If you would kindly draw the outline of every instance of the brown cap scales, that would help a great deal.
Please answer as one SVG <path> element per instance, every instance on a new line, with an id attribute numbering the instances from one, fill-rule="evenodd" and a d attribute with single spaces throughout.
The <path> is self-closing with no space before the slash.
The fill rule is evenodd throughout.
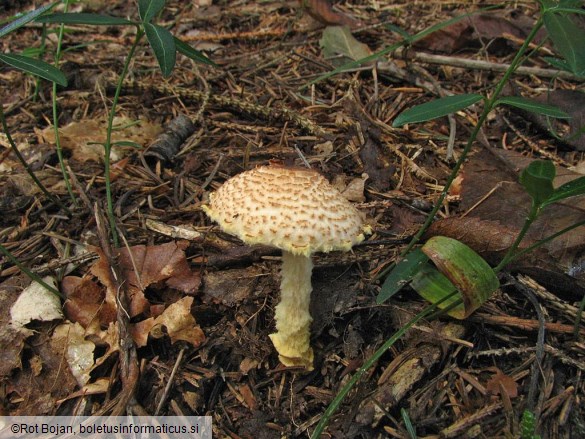
<path id="1" fill-rule="evenodd" d="M 347 250 L 364 239 L 364 233 L 368 228 L 363 226 L 363 217 L 350 202 L 322 176 L 313 170 L 272 166 L 263 166 L 240 174 L 230 179 L 214 193 L 210 194 L 209 205 L 202 207 L 206 214 L 226 232 L 238 237 L 247 244 L 261 244 L 270 245 L 295 254 L 309 255 L 315 252 L 327 252 L 335 250 Z"/>

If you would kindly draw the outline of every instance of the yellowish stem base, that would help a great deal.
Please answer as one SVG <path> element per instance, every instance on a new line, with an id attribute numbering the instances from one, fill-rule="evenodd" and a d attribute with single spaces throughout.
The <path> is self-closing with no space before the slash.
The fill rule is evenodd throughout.
<path id="1" fill-rule="evenodd" d="M 310 325 L 312 321 L 309 310 L 311 290 L 311 276 L 313 264 L 309 256 L 297 255 L 284 251 L 283 256 L 281 290 L 281 300 L 275 309 L 276 333 L 269 335 L 279 355 L 280 361 L 286 366 L 301 366 L 313 371 L 313 351 L 310 345 Z"/>

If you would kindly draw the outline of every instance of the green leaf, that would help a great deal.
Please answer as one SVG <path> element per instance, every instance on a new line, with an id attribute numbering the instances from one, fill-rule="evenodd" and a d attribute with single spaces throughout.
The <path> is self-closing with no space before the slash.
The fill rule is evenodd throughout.
<path id="1" fill-rule="evenodd" d="M 57 1 L 39 8 L 32 11 L 21 16 L 5 26 L 0 30 L 0 38 L 8 34 L 21 27 L 34 20 L 41 15 L 52 8 L 61 1 Z"/>
<path id="2" fill-rule="evenodd" d="M 0 60 L 18 69 L 31 74 L 56 83 L 63 86 L 67 86 L 67 80 L 64 74 L 57 68 L 43 61 L 25 56 L 8 53 L 6 54 L 0 54 Z"/>
<path id="3" fill-rule="evenodd" d="M 197 62 L 210 65 L 217 67 L 217 64 L 212 61 L 201 52 L 193 48 L 188 44 L 176 37 L 174 37 L 175 46 L 178 51 L 184 55 Z"/>
<path id="4" fill-rule="evenodd" d="M 430 264 L 424 264 L 413 278 L 410 286 L 422 297 L 433 304 L 437 304 L 441 310 L 447 310 L 449 315 L 456 316 L 460 319 L 465 315 L 465 306 L 462 301 L 461 294 L 449 279 Z M 452 293 L 457 292 L 457 294 Z"/>
<path id="5" fill-rule="evenodd" d="M 553 182 L 556 172 L 554 165 L 551 161 L 545 160 L 535 160 L 528 165 L 522 172 L 520 175 L 520 182 L 524 187 L 533 199 L 536 205 L 541 206 L 551 197 L 554 192 Z"/>
<path id="6" fill-rule="evenodd" d="M 393 269 L 386 279 L 376 300 L 377 304 L 381 304 L 390 298 L 410 282 L 416 273 L 420 270 L 421 266 L 427 262 L 429 258 L 419 249 L 414 250 L 406 255 Z"/>
<path id="7" fill-rule="evenodd" d="M 549 57 L 542 57 L 542 59 L 551 65 L 559 70 L 570 72 L 572 73 L 569 64 L 564 60 L 559 58 Z"/>
<path id="8" fill-rule="evenodd" d="M 581 177 L 566 183 L 555 189 L 553 193 L 542 205 L 545 206 L 559 201 L 568 198 L 585 194 L 585 176 Z"/>
<path id="9" fill-rule="evenodd" d="M 145 32 L 150 45 L 152 48 L 159 64 L 163 76 L 167 77 L 172 73 L 176 60 L 176 48 L 173 35 L 166 29 L 160 26 L 149 23 L 144 23 Z"/>
<path id="10" fill-rule="evenodd" d="M 401 408 L 400 412 L 407 431 L 410 439 L 417 439 L 416 431 L 414 427 L 407 411 L 403 408 Z"/>
<path id="11" fill-rule="evenodd" d="M 139 14 L 144 24 L 145 23 L 150 22 L 154 16 L 158 14 L 161 11 L 165 4 L 165 0 L 139 0 L 138 4 L 139 8 Z"/>
<path id="12" fill-rule="evenodd" d="M 585 44 L 582 43 L 585 41 L 585 32 L 571 20 L 567 15 L 549 12 L 544 15 L 544 22 L 548 32 L 556 48 L 567 62 L 572 72 L 578 75 L 585 75 Z"/>
<path id="13" fill-rule="evenodd" d="M 476 94 L 466 94 L 462 95 L 458 95 L 441 98 L 413 107 L 401 113 L 394 121 L 392 127 L 399 127 L 405 124 L 410 123 L 422 122 L 433 119 L 453 113 L 469 106 L 483 99 L 482 95 Z"/>
<path id="14" fill-rule="evenodd" d="M 558 107 L 546 104 L 523 98 L 523 97 L 508 96 L 508 97 L 499 98 L 495 104 L 503 104 L 513 106 L 530 112 L 552 117 L 568 119 L 572 117 L 567 113 L 559 109 Z"/>
<path id="15" fill-rule="evenodd" d="M 37 22 L 44 23 L 82 24 L 89 25 L 135 25 L 136 23 L 123 18 L 100 14 L 88 13 L 56 13 L 54 14 L 46 15 L 37 19 Z"/>

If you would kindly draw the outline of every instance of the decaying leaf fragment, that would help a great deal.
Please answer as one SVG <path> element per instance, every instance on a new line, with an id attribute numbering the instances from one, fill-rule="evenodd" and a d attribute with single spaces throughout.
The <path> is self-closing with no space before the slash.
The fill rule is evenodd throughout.
<path id="1" fill-rule="evenodd" d="M 351 61 L 356 61 L 373 54 L 367 45 L 358 41 L 352 34 L 349 28 L 345 26 L 329 26 L 324 30 L 322 38 L 319 42 L 325 58 L 332 61 L 334 65 L 341 65 Z"/>
<path id="2" fill-rule="evenodd" d="M 12 320 L 11 323 L 13 328 L 26 334 L 32 334 L 32 331 L 24 326 L 34 320 L 43 321 L 60 320 L 63 316 L 61 309 L 60 299 L 55 294 L 48 290 L 43 286 L 33 281 L 28 287 L 24 289 L 10 310 Z M 56 287 L 56 282 L 52 277 L 48 276 L 42 280 L 46 283 Z"/>
<path id="3" fill-rule="evenodd" d="M 70 150 L 74 159 L 82 162 L 91 161 L 102 162 L 104 153 L 103 144 L 106 140 L 107 122 L 105 117 L 101 119 L 85 119 L 59 127 L 60 141 L 63 148 Z M 121 141 L 132 142 L 144 147 L 162 131 L 161 126 L 146 120 L 132 120 L 127 117 L 115 117 L 114 122 L 114 129 L 112 139 L 113 143 Z M 37 130 L 40 143 L 55 143 L 54 126 L 49 126 L 42 130 Z M 111 157 L 112 161 L 117 161 L 123 158 L 133 148 L 116 146 L 112 148 Z"/>

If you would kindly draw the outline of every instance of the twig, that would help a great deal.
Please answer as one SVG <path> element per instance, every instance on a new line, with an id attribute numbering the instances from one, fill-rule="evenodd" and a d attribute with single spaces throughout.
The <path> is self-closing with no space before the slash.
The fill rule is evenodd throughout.
<path id="1" fill-rule="evenodd" d="M 504 72 L 508 70 L 510 66 L 509 64 L 496 63 L 481 60 L 477 60 L 441 55 L 430 54 L 422 52 L 413 52 L 409 50 L 405 52 L 404 49 L 399 49 L 391 54 L 394 58 L 398 58 L 418 61 L 431 64 L 446 65 L 456 67 L 460 67 L 468 69 L 483 70 L 495 72 Z M 582 81 L 582 78 L 568 72 L 559 70 L 534 67 L 519 66 L 515 71 L 516 75 L 530 76 L 532 75 L 543 78 L 560 78 L 570 80 Z M 377 65 L 379 70 L 394 69 L 387 65 L 393 63 L 381 62 Z"/>
<path id="2" fill-rule="evenodd" d="M 184 357 L 185 348 L 182 348 L 179 353 L 164 390 L 163 396 L 161 398 L 154 414 L 155 416 L 159 415 L 163 405 L 167 399 L 173 383 L 174 378 L 179 367 L 182 361 L 183 355 Z"/>

